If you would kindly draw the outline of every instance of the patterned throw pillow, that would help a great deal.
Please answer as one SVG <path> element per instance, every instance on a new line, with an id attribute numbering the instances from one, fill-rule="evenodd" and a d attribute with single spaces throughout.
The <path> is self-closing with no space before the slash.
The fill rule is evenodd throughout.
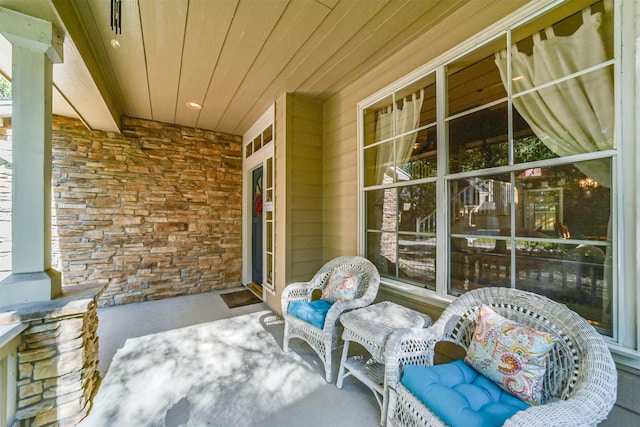
<path id="1" fill-rule="evenodd" d="M 557 341 L 551 334 L 545 333 L 509 320 L 498 314 L 489 307 L 482 305 L 472 340 L 467 351 L 465 362 L 509 392 L 526 402 L 533 404 L 540 404 L 542 396 L 542 385 L 546 368 L 547 355 Z"/>
<path id="2" fill-rule="evenodd" d="M 358 277 L 354 274 L 335 269 L 332 273 L 325 287 L 322 292 L 322 299 L 333 303 L 334 302 L 342 300 L 349 300 L 355 297 L 359 282 Z"/>

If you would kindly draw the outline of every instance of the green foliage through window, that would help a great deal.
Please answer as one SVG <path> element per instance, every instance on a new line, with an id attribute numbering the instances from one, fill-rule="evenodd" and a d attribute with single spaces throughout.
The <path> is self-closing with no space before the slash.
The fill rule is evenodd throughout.
<path id="1" fill-rule="evenodd" d="M 12 90 L 11 83 L 6 80 L 3 76 L 0 76 L 0 99 L 11 99 L 12 97 Z"/>

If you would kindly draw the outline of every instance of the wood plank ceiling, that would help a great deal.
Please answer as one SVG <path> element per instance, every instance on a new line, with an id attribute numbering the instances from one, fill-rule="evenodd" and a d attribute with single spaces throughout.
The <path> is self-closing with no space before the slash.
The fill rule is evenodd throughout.
<path id="1" fill-rule="evenodd" d="M 51 5 L 64 31 L 75 47 L 102 98 L 102 110 L 109 112 L 117 124 L 119 115 L 123 115 L 242 135 L 282 92 L 301 92 L 322 101 L 343 88 L 463 6 L 482 8 L 492 1 L 416 0 L 122 0 L 122 33 L 115 35 L 110 25 L 110 0 L 29 0 Z M 95 104 L 84 99 L 89 94 L 73 84 L 78 70 L 55 65 L 54 81 L 62 99 L 55 103 L 56 112 L 67 116 L 72 110 L 92 128 L 102 128 L 100 120 L 93 120 Z M 186 108 L 187 101 L 200 102 L 204 107 L 199 111 Z M 0 6 L 9 7 L 16 4 L 10 0 L 0 0 Z M 65 49 L 66 59 L 73 61 L 74 53 Z M 116 39 L 120 47 L 112 48 L 111 39 Z M 22 3 L 19 7 L 27 14 L 29 8 Z"/>

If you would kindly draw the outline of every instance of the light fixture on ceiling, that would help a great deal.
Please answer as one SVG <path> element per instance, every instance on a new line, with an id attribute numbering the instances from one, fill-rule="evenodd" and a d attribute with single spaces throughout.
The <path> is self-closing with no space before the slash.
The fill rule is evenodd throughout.
<path id="1" fill-rule="evenodd" d="M 110 40 L 110 45 L 115 49 L 119 48 L 120 46 L 120 44 L 118 40 L 114 38 Z"/>
<path id="2" fill-rule="evenodd" d="M 190 101 L 189 101 L 185 103 L 186 107 L 193 110 L 198 110 L 202 109 L 202 104 L 196 102 Z"/>

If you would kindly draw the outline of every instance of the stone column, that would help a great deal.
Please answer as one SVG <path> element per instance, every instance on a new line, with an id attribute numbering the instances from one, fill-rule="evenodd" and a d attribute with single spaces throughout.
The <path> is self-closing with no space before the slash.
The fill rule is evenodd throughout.
<path id="1" fill-rule="evenodd" d="M 12 274 L 0 282 L 0 300 L 3 305 L 49 300 L 54 298 L 61 293 L 60 273 L 51 269 L 51 141 L 52 115 L 52 83 L 53 63 L 62 62 L 62 39 L 52 23 L 4 8 L 0 8 L 0 32 L 12 44 L 13 134 L 12 269 Z"/>

